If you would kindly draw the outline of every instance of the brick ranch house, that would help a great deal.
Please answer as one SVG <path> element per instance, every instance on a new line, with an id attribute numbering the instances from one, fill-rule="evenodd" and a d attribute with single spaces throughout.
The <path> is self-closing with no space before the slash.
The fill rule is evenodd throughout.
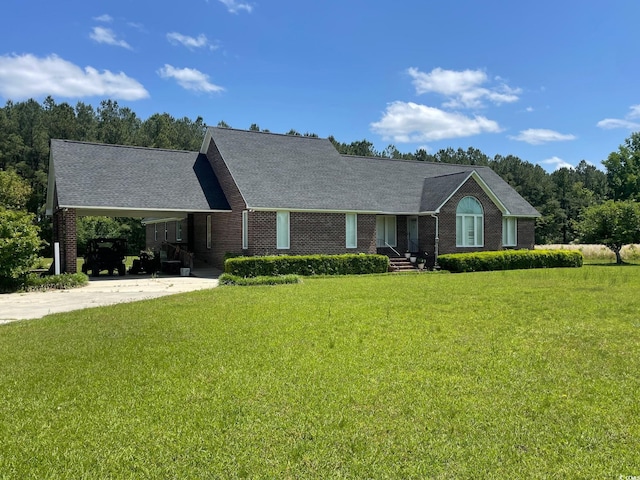
<path id="1" fill-rule="evenodd" d="M 407 161 L 341 155 L 327 139 L 208 127 L 200 152 L 191 152 L 98 144 L 61 140 L 51 140 L 47 213 L 54 218 L 54 241 L 60 242 L 62 271 L 73 272 L 76 267 L 75 221 L 78 216 L 95 215 L 145 217 L 147 247 L 158 250 L 164 242 L 179 246 L 192 253 L 195 263 L 221 267 L 227 253 L 251 255 L 296 254 L 382 253 L 392 256 L 408 251 L 427 256 L 428 263 L 433 264 L 437 254 L 517 248 L 533 248 L 535 219 L 540 214 L 510 186 L 488 167 Z"/>

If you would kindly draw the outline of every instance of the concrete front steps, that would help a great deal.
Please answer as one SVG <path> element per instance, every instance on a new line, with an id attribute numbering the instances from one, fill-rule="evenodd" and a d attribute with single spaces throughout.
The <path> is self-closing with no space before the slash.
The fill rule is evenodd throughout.
<path id="1" fill-rule="evenodd" d="M 410 263 L 410 260 L 404 257 L 390 257 L 389 260 L 390 260 L 389 271 L 391 272 L 414 271 L 418 271 L 417 264 Z"/>

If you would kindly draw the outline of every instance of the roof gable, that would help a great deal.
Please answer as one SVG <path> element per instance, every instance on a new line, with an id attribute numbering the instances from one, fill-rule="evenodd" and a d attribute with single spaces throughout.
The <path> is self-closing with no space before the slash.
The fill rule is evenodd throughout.
<path id="1" fill-rule="evenodd" d="M 503 214 L 508 214 L 510 213 L 503 203 L 494 193 L 482 178 L 478 174 L 474 169 L 470 173 L 466 172 L 462 172 L 442 177 L 438 177 L 425 179 L 425 190 L 433 191 L 438 183 L 442 181 L 446 182 L 445 188 L 441 188 L 441 193 L 449 192 L 445 199 L 440 201 L 434 211 L 438 212 L 464 184 L 473 179 L 482 189 Z M 460 181 L 456 187 L 455 183 L 456 181 Z"/>

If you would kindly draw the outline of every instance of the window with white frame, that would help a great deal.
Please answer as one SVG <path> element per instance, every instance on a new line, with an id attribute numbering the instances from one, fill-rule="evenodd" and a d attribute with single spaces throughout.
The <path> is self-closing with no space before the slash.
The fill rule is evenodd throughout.
<path id="1" fill-rule="evenodd" d="M 386 247 L 397 247 L 396 221 L 396 216 L 390 215 L 378 215 L 376 218 L 376 245 L 381 248 Z"/>
<path id="2" fill-rule="evenodd" d="M 278 211 L 276 221 L 277 236 L 277 240 L 276 245 L 277 249 L 290 249 L 290 215 L 288 211 Z"/>
<path id="3" fill-rule="evenodd" d="M 246 211 L 242 211 L 242 249 L 248 249 L 248 211 L 244 210 Z"/>
<path id="4" fill-rule="evenodd" d="M 177 222 L 176 220 L 176 241 L 182 241 L 182 223 L 179 219 Z"/>
<path id="5" fill-rule="evenodd" d="M 212 246 L 212 220 L 211 215 L 207 215 L 206 220 L 206 248 L 211 250 Z"/>
<path id="6" fill-rule="evenodd" d="M 517 246 L 517 218 L 513 217 L 503 217 L 503 223 L 502 242 L 503 246 Z"/>
<path id="7" fill-rule="evenodd" d="M 345 214 L 345 221 L 346 243 L 346 248 L 357 248 L 357 214 L 353 213 Z"/>
<path id="8" fill-rule="evenodd" d="M 456 247 L 480 247 L 484 245 L 483 207 L 475 197 L 468 196 L 461 199 L 456 210 Z"/>

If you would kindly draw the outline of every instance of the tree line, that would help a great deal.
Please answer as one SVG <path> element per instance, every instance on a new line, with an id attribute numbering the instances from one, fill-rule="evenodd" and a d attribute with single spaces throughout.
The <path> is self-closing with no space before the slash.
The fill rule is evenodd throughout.
<path id="1" fill-rule="evenodd" d="M 66 102 L 58 103 L 50 96 L 40 103 L 32 99 L 16 103 L 9 101 L 0 110 L 0 171 L 14 171 L 30 186 L 30 192 L 21 208 L 35 215 L 43 239 L 51 241 L 50 219 L 44 218 L 49 155 L 49 138 L 94 142 L 195 151 L 199 149 L 207 127 L 202 119 L 175 118 L 166 113 L 157 113 L 142 121 L 129 107 L 122 107 L 114 100 L 103 100 L 97 108 L 79 101 L 74 107 Z M 536 243 L 569 243 L 579 239 L 578 221 L 584 209 L 611 200 L 638 200 L 640 195 L 640 132 L 631 135 L 619 149 L 603 160 L 604 172 L 583 160 L 574 169 L 564 168 L 548 173 L 541 167 L 513 155 L 496 155 L 492 158 L 475 148 L 461 149 L 442 149 L 432 154 L 421 148 L 412 153 L 402 153 L 392 144 L 380 152 L 366 139 L 344 143 L 332 136 L 328 138 L 341 154 L 380 157 L 401 160 L 408 160 L 488 166 L 513 187 L 542 214 L 536 225 Z M 136 236 L 140 241 L 143 237 L 135 222 L 123 219 L 97 221 L 90 219 L 79 221 L 79 237 L 104 234 L 100 229 Z M 318 137 L 313 133 L 300 133 L 293 128 L 286 134 Z M 249 130 L 269 132 L 255 124 L 250 124 Z M 217 126 L 230 127 L 226 122 L 220 121 Z"/>

